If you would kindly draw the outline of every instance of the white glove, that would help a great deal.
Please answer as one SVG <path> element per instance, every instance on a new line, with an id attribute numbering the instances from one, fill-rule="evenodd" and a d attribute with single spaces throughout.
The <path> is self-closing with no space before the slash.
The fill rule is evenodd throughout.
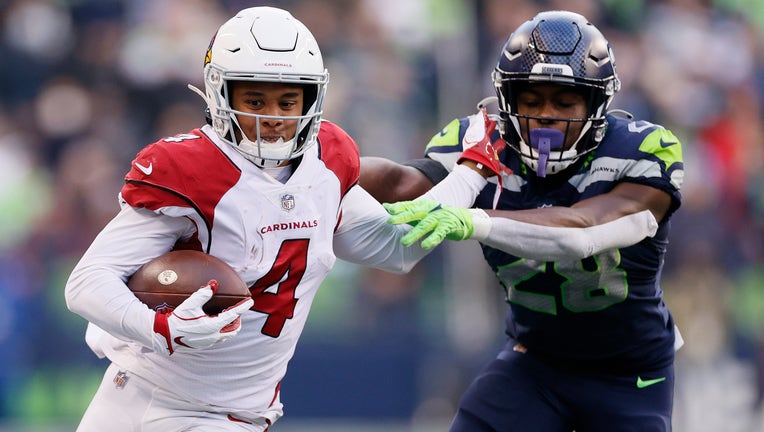
<path id="1" fill-rule="evenodd" d="M 153 328 L 154 332 L 153 345 L 155 351 L 163 352 L 170 356 L 177 350 L 205 349 L 234 336 L 241 330 L 241 315 L 253 306 L 254 302 L 251 298 L 244 300 L 216 315 L 208 315 L 202 310 L 202 306 L 212 297 L 217 290 L 218 282 L 213 280 L 196 291 L 173 310 L 156 311 Z"/>

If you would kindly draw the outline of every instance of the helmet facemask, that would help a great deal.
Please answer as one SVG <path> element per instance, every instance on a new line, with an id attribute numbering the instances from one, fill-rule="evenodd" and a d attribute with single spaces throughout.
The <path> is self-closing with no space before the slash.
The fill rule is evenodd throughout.
<path id="1" fill-rule="evenodd" d="M 605 102 L 599 95 L 599 89 L 589 89 L 584 85 L 575 86 L 577 90 L 581 90 L 587 102 L 587 115 L 582 118 L 559 118 L 524 115 L 518 113 L 517 96 L 532 80 L 525 79 L 507 80 L 498 79 L 497 84 L 505 88 L 497 90 L 499 94 L 500 116 L 500 132 L 511 148 L 519 154 L 523 162 L 539 177 L 544 177 L 562 172 L 596 148 L 603 136 L 606 128 L 605 109 Z M 543 123 L 548 122 L 565 123 L 564 130 L 540 127 L 531 129 L 531 120 Z M 577 132 L 577 136 L 571 140 L 570 135 Z"/>
<path id="2" fill-rule="evenodd" d="M 328 78 L 327 74 L 323 76 L 311 77 L 304 76 L 292 78 L 283 76 L 278 79 L 265 79 L 258 77 L 244 79 L 240 76 L 221 78 L 219 86 L 216 79 L 205 79 L 207 89 L 213 89 L 211 97 L 221 96 L 216 100 L 217 109 L 211 115 L 213 127 L 219 136 L 223 137 L 250 161 L 261 167 L 275 167 L 287 160 L 298 158 L 315 142 L 320 125 L 320 119 L 323 112 L 318 108 L 323 106 Z M 274 82 L 303 87 L 303 105 L 302 116 L 279 116 L 255 114 L 233 109 L 229 104 L 231 100 L 230 85 L 232 81 Z M 282 138 L 275 142 L 264 139 L 261 134 L 262 121 L 269 119 L 283 121 L 297 121 L 295 136 L 286 141 Z M 255 136 L 248 136 L 241 126 L 240 121 L 244 116 L 256 119 Z M 205 76 L 224 75 L 208 65 L 209 71 Z"/>

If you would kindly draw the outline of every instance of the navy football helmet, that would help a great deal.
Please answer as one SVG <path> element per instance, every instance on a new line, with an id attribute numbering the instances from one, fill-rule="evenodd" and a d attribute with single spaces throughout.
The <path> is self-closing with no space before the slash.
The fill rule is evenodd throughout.
<path id="1" fill-rule="evenodd" d="M 613 97 L 620 88 L 620 82 L 617 76 L 614 57 L 608 42 L 598 29 L 580 14 L 566 11 L 549 11 L 540 13 L 517 28 L 506 41 L 492 76 L 499 101 L 500 115 L 499 128 L 502 136 L 513 150 L 517 151 L 524 162 L 540 176 L 559 173 L 596 148 L 604 136 L 607 125 L 605 115 Z M 581 132 L 569 149 L 562 147 L 567 138 L 557 131 L 546 129 L 526 130 L 524 135 L 521 124 L 527 129 L 528 120 L 533 117 L 519 115 L 517 111 L 517 94 L 525 85 L 548 83 L 574 86 L 587 96 L 587 117 L 579 119 L 556 119 L 568 122 L 568 131 L 572 122 L 582 122 Z"/>

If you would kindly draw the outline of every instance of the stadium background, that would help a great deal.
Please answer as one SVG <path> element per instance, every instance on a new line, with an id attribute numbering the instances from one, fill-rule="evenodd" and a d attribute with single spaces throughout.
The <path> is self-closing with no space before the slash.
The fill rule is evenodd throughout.
<path id="1" fill-rule="evenodd" d="M 683 207 L 675 219 L 663 280 L 664 291 L 687 343 L 678 355 L 675 431 L 764 432 L 761 400 L 764 389 L 764 243 L 764 11 L 759 0 L 408 0 L 264 1 L 148 0 L 1 0 L 0 11 L 0 431 L 71 431 L 92 395 L 106 367 L 83 344 L 84 320 L 66 310 L 62 290 L 69 272 L 96 233 L 117 211 L 116 193 L 134 152 L 151 141 L 196 127 L 202 122 L 202 101 L 185 87 L 189 82 L 199 86 L 203 53 L 213 32 L 230 14 L 244 7 L 269 4 L 288 8 L 317 36 L 331 75 L 325 118 L 344 126 L 358 141 L 362 154 L 402 160 L 419 156 L 428 138 L 455 116 L 470 114 L 480 98 L 494 94 L 488 76 L 504 40 L 518 24 L 542 9 L 563 8 L 581 12 L 598 25 L 614 47 L 623 89 L 613 104 L 672 129 L 683 142 L 687 169 Z M 503 295 L 474 244 L 446 245 L 404 277 L 340 263 L 322 287 L 283 388 L 286 416 L 273 431 L 417 431 L 444 430 L 464 386 L 501 343 Z"/>

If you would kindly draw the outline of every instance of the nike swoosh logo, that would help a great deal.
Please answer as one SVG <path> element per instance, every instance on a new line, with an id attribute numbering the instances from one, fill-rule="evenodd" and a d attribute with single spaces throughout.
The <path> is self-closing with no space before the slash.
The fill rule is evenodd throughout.
<path id="1" fill-rule="evenodd" d="M 188 348 L 192 348 L 189 345 L 185 344 L 182 340 L 183 336 L 179 336 L 174 338 L 174 342 L 178 345 L 183 346 Z"/>
<path id="2" fill-rule="evenodd" d="M 150 175 L 153 171 L 153 163 L 149 163 L 149 165 L 147 166 L 142 165 L 138 162 L 135 162 L 135 166 L 142 172 L 146 175 Z"/>
<path id="3" fill-rule="evenodd" d="M 636 386 L 641 389 L 662 382 L 666 380 L 666 377 L 664 377 L 653 379 L 644 380 L 640 377 L 638 375 Z"/>
<path id="4" fill-rule="evenodd" d="M 664 141 L 661 137 L 660 142 L 660 144 L 662 148 L 666 148 L 678 143 L 678 141 L 667 141 L 669 142 Z"/>

